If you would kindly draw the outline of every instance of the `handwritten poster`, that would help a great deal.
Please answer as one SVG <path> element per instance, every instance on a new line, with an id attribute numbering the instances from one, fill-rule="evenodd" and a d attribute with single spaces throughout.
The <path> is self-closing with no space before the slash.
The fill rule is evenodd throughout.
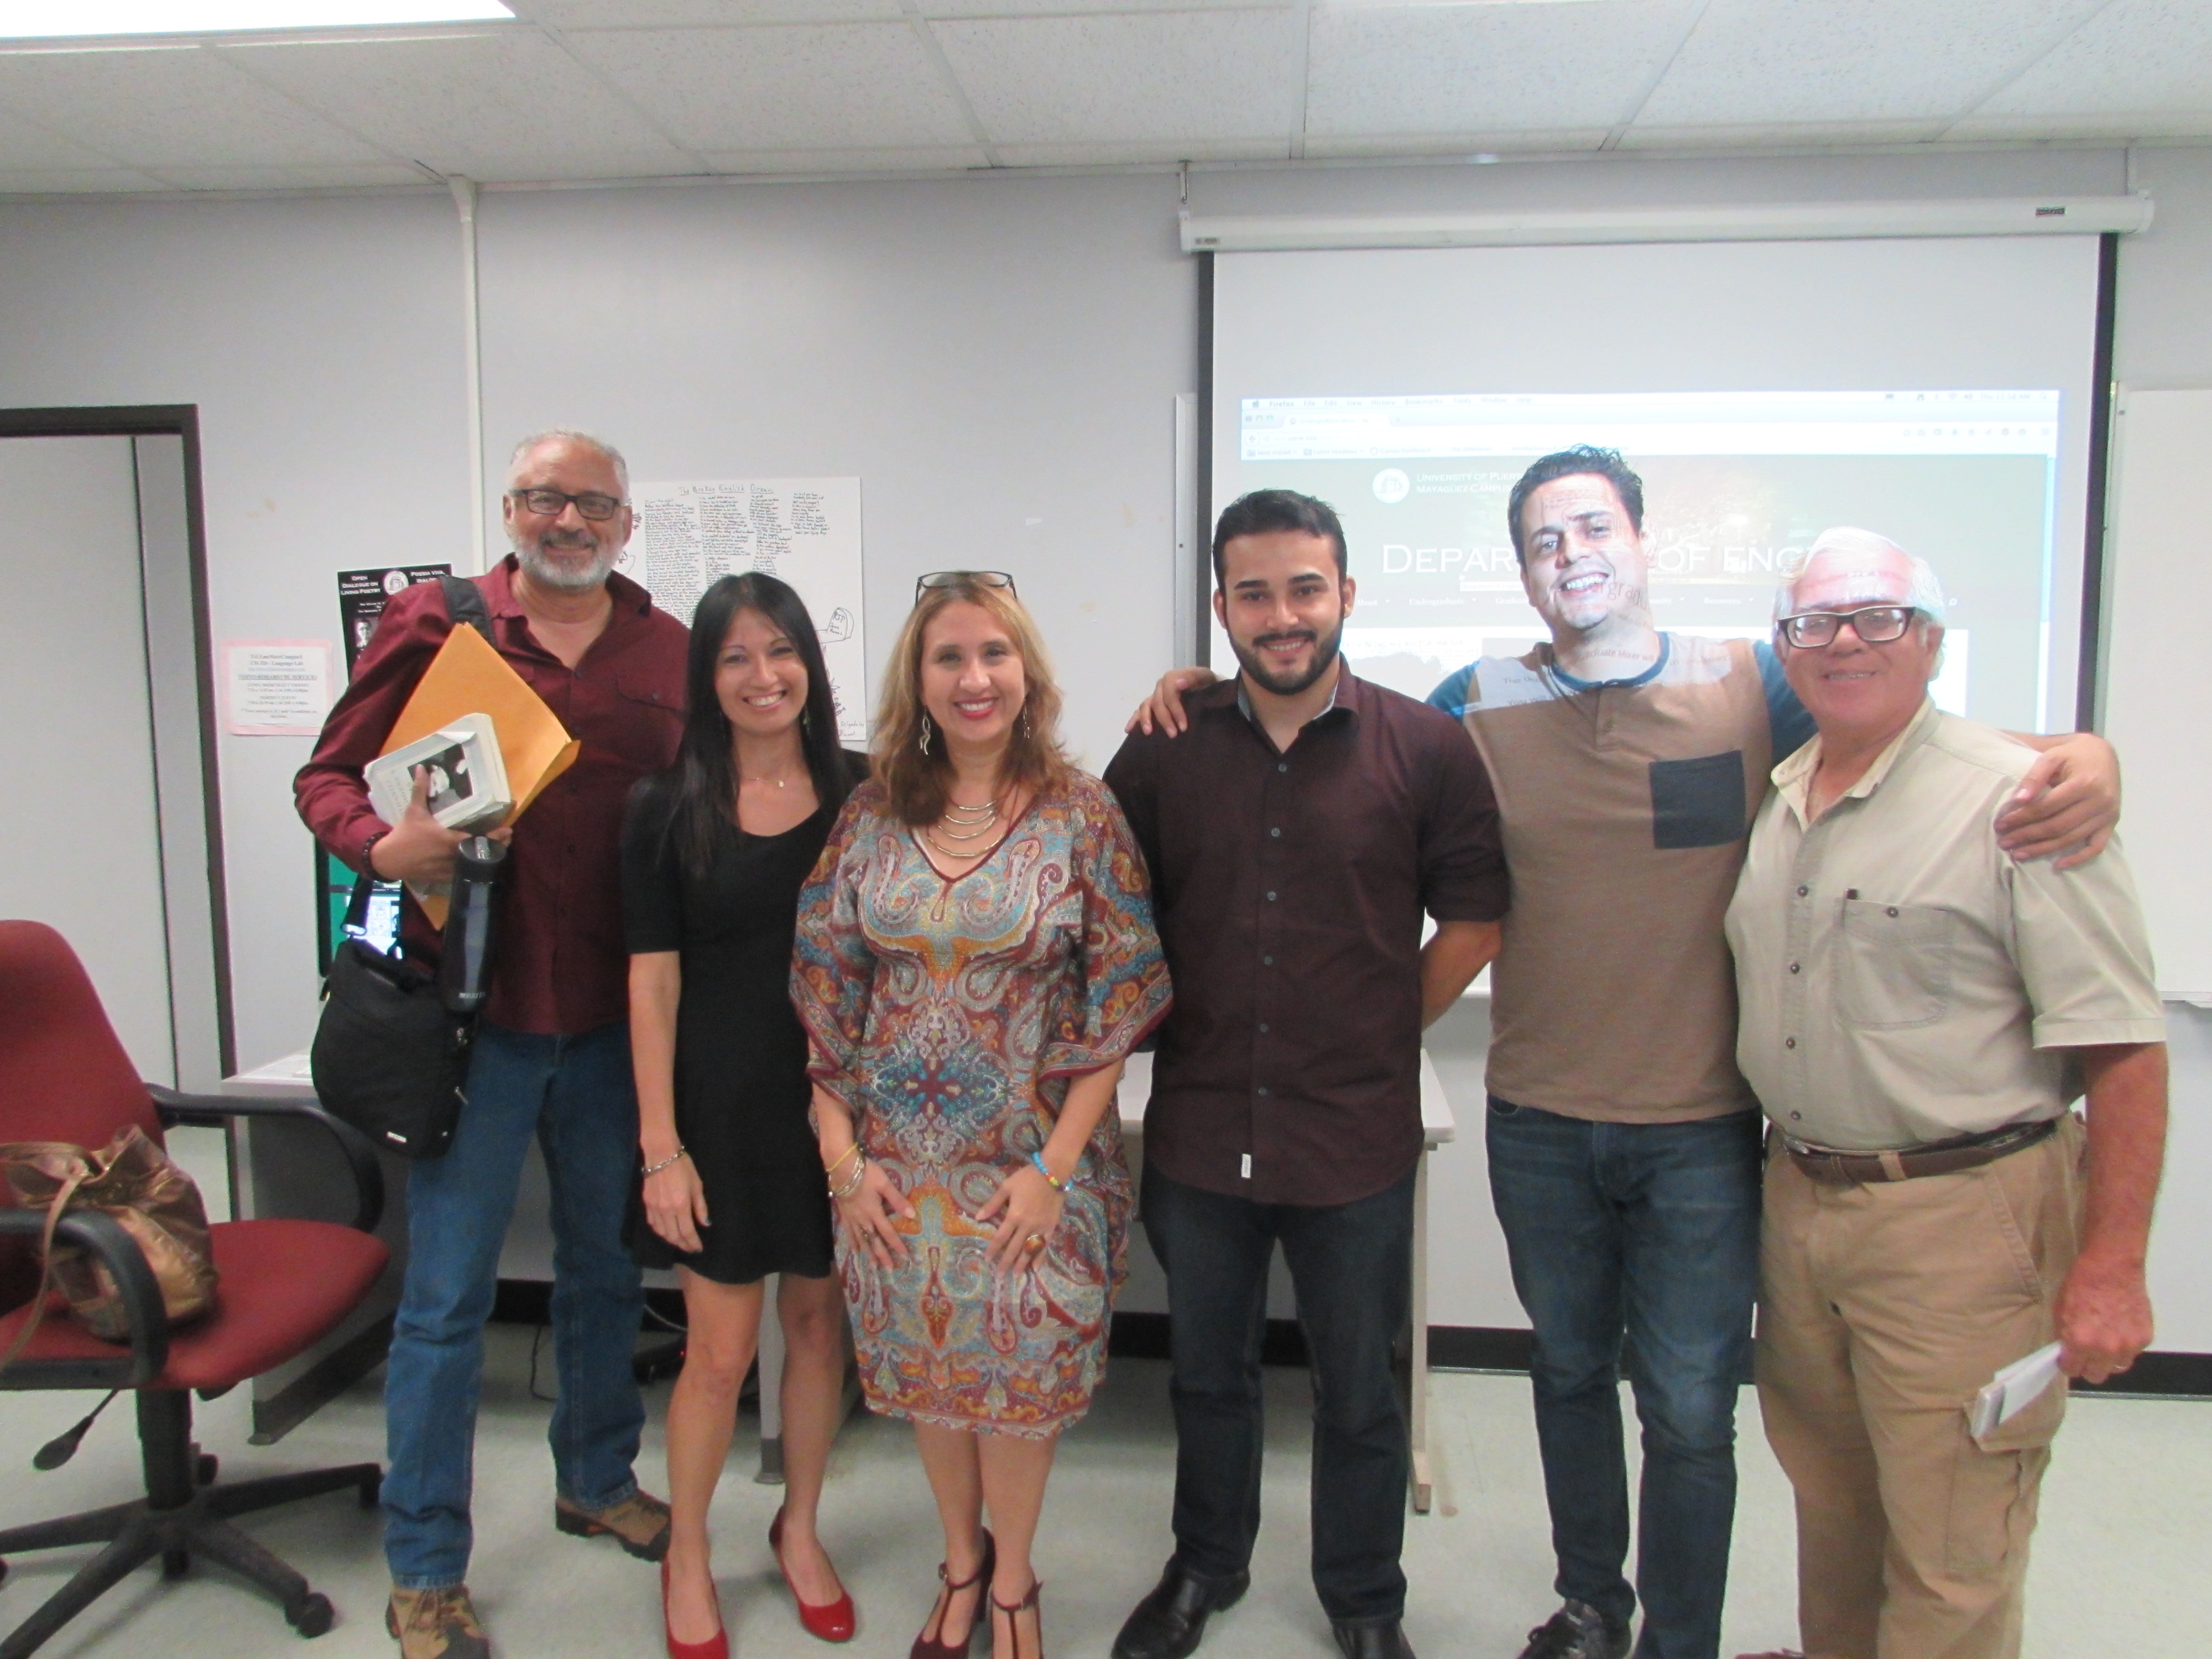
<path id="1" fill-rule="evenodd" d="M 651 592 L 659 606 L 689 624 L 705 588 L 724 575 L 757 572 L 779 577 L 797 590 L 813 619 L 830 672 L 843 742 L 863 747 L 867 736 L 866 660 L 862 606 L 863 554 L 858 477 L 640 483 L 632 488 L 636 525 L 619 568 Z"/>

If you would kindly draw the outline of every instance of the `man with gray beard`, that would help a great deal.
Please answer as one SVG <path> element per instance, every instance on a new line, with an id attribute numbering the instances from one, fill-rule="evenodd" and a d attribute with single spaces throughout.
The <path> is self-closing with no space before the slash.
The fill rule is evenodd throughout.
<path id="1" fill-rule="evenodd" d="M 389 1470 L 381 1492 L 393 1589 L 386 1621 L 404 1659 L 481 1659 L 491 1652 L 466 1590 L 475 1408 L 499 1257 L 530 1139 L 540 1141 L 550 1177 L 555 1274 L 551 1306 L 559 1397 L 551 1424 L 557 1528 L 575 1535 L 610 1534 L 634 1556 L 659 1560 L 668 1540 L 667 1505 L 638 1489 L 633 1468 L 644 1415 L 630 1361 L 643 1305 L 640 1276 L 622 1241 L 639 1132 L 627 1032 L 627 955 L 620 918 L 619 829 L 631 785 L 675 760 L 683 723 L 687 630 L 612 568 L 633 528 L 625 463 L 609 445 L 584 434 L 556 430 L 526 440 L 514 453 L 501 509 L 512 554 L 477 580 L 495 647 L 582 744 L 578 758 L 514 824 L 496 962 L 451 1150 L 411 1166 L 407 1194 L 409 1255 L 386 1382 Z M 396 824 L 374 814 L 362 777 L 454 623 L 440 583 L 423 582 L 393 598 L 295 785 L 300 814 L 327 849 L 356 870 L 419 885 L 447 880 L 460 836 L 438 825 L 422 789 Z M 434 963 L 437 933 L 410 899 L 399 949 L 408 961 Z"/>

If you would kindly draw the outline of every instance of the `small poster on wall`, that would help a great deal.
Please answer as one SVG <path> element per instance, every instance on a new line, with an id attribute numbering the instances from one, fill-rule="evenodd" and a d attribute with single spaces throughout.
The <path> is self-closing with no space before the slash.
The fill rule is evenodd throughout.
<path id="1" fill-rule="evenodd" d="M 433 563 L 404 567 L 338 572 L 337 577 L 347 674 L 349 678 L 356 661 L 373 635 L 377 621 L 391 599 L 414 583 L 452 574 L 451 563 Z"/>
<path id="2" fill-rule="evenodd" d="M 631 492 L 637 523 L 618 568 L 651 592 L 658 605 L 689 625 L 704 589 L 724 575 L 758 571 L 790 583 L 805 602 L 820 638 L 838 710 L 842 740 L 864 746 L 867 736 L 866 657 L 862 617 L 863 547 L 858 477 L 638 483 Z"/>
<path id="3" fill-rule="evenodd" d="M 331 644 L 323 640 L 242 640 L 225 641 L 222 649 L 228 731 L 236 735 L 318 735 L 331 704 Z"/>

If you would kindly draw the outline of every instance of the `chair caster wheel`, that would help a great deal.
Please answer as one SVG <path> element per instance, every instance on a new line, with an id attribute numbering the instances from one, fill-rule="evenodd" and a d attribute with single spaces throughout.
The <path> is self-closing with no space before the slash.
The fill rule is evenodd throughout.
<path id="1" fill-rule="evenodd" d="M 216 1455 L 202 1453 L 196 1457 L 195 1470 L 197 1483 L 204 1487 L 216 1484 L 219 1469 L 219 1459 Z"/>
<path id="2" fill-rule="evenodd" d="M 311 1639 L 326 1633 L 333 1626 L 334 1610 L 330 1600 L 320 1593 L 310 1592 L 284 1610 L 287 1620 L 301 1638 Z"/>
<path id="3" fill-rule="evenodd" d="M 191 1560 L 189 1553 L 183 1549 L 173 1549 L 163 1552 L 161 1558 L 162 1572 L 164 1578 L 173 1581 L 185 1577 L 190 1571 Z"/>

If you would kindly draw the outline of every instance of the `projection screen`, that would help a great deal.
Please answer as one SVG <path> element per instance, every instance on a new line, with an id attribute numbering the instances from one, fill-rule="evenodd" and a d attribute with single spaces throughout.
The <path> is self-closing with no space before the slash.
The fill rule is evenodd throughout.
<path id="1" fill-rule="evenodd" d="M 1525 653 L 1544 631 L 1522 593 L 1504 513 L 1509 489 L 1530 459 L 1579 441 L 1620 449 L 1644 478 L 1657 625 L 1682 634 L 1765 638 L 1774 583 L 1825 526 L 1850 524 L 1884 533 L 1934 563 L 1949 598 L 1947 663 L 1936 692 L 1943 706 L 2013 730 L 2064 730 L 2075 725 L 2099 263 L 2095 237 L 2070 236 L 1215 254 L 1210 416 L 1211 513 L 1248 489 L 1281 485 L 1322 496 L 1342 515 L 1358 596 L 1344 650 L 1358 673 L 1418 697 L 1477 655 Z M 1208 659 L 1226 672 L 1234 660 L 1216 624 Z"/>

